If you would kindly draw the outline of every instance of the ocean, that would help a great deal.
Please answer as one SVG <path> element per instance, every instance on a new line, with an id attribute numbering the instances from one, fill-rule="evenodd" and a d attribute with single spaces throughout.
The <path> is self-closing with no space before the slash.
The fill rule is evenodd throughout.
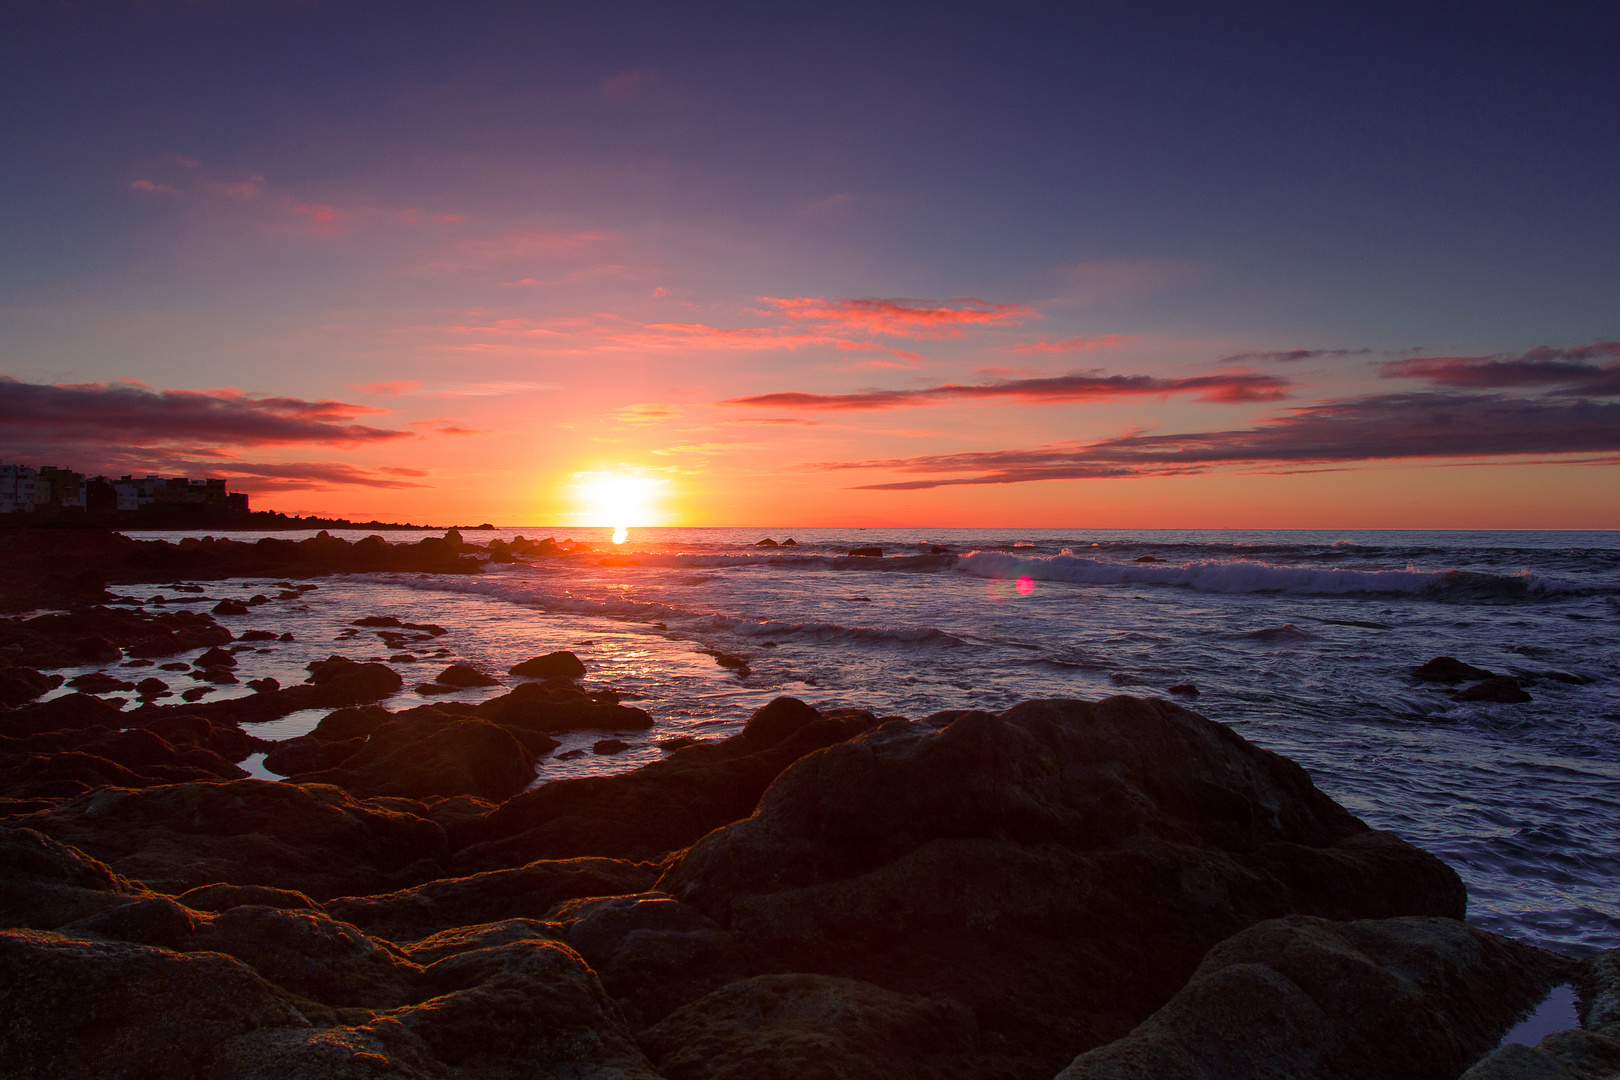
<path id="1" fill-rule="evenodd" d="M 1472 923 L 1576 955 L 1620 945 L 1620 532 L 1544 532 L 788 529 L 636 528 L 617 546 L 606 529 L 517 529 L 466 532 L 467 541 L 551 536 L 580 545 L 572 556 L 488 567 L 480 576 L 386 574 L 323 578 L 300 601 L 276 601 L 219 621 L 233 628 L 292 632 L 298 640 L 239 655 L 239 677 L 301 681 L 306 662 L 333 654 L 388 661 L 407 678 L 407 692 L 386 703 L 394 709 L 429 701 L 408 689 L 455 661 L 498 674 L 524 658 L 562 648 L 588 664 L 588 685 L 614 687 L 656 719 L 652 732 L 623 733 L 631 748 L 613 756 L 591 752 L 602 732 L 572 734 L 540 767 L 539 781 L 629 769 L 661 756 L 654 739 L 723 737 L 776 695 L 915 718 L 951 708 L 1003 709 L 1021 700 L 1052 697 L 1169 696 L 1169 687 L 1193 683 L 1199 694 L 1171 698 L 1304 765 L 1320 788 L 1373 826 L 1391 831 L 1447 860 L 1467 881 Z M 1525 681 L 1530 703 L 1455 702 L 1451 687 L 1412 680 L 1411 668 L 1441 654 Z M 384 614 L 448 629 L 405 660 L 352 620 Z M 145 586 L 171 606 L 275 592 L 272 581 L 205 582 L 202 593 Z M 320 712 L 250 727 L 264 738 L 287 738 L 310 730 Z M 720 665 L 714 652 L 745 659 L 747 674 Z M 474 702 L 500 687 L 446 695 Z M 848 556 L 854 547 L 881 547 L 882 557 Z M 764 537 L 795 547 L 757 548 Z M 413 543 L 421 532 L 383 535 Z"/>

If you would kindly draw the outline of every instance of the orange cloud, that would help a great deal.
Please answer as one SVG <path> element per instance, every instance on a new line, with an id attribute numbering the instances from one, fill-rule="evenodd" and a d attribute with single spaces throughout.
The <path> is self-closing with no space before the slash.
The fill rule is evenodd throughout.
<path id="1" fill-rule="evenodd" d="M 819 394 L 783 392 L 726 400 L 720 404 L 841 411 L 876 410 L 929 404 L 945 400 L 973 400 L 1009 398 L 1032 402 L 1069 402 L 1193 393 L 1201 400 L 1223 403 L 1247 403 L 1281 399 L 1290 385 L 1287 380 L 1267 375 L 1235 373 L 1165 380 L 1140 374 L 1132 376 L 1091 374 L 1003 381 L 983 384 L 949 384 L 915 390 L 871 390 L 845 394 Z"/>
<path id="2" fill-rule="evenodd" d="M 972 297 L 963 297 L 937 302 L 923 300 L 872 298 L 783 298 L 761 297 L 762 301 L 790 319 L 825 323 L 849 333 L 871 333 L 889 336 L 927 338 L 960 337 L 965 329 L 992 327 L 1040 317 L 1038 311 L 1026 305 L 1011 303 L 998 304 Z"/>

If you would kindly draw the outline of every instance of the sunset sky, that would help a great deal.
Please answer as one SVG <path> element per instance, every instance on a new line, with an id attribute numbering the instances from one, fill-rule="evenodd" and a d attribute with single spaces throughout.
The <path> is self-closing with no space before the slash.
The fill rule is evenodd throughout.
<path id="1" fill-rule="evenodd" d="M 592 521 L 607 481 L 648 504 L 636 524 L 1188 527 L 1620 527 L 1620 6 L 1592 4 L 582 4 L 101 1 L 10 4 L 0 19 L 0 459 L 100 471 L 225 476 L 259 508 L 412 521 L 561 525 Z"/>

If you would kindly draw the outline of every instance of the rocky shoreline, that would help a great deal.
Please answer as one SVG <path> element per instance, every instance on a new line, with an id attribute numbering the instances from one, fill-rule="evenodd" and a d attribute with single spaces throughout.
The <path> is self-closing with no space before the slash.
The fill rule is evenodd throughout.
<path id="1" fill-rule="evenodd" d="M 188 701 L 133 681 L 152 660 L 227 679 L 241 640 L 204 613 L 102 607 L 106 581 L 320 573 L 320 566 L 479 567 L 459 537 L 391 547 L 333 541 L 145 547 L 103 537 L 60 555 L 56 613 L 0 621 L 0 1047 L 0 1075 L 202 1078 L 772 1078 L 1471 1077 L 1605 1077 L 1620 1072 L 1620 951 L 1577 961 L 1467 926 L 1464 884 L 1439 859 L 1363 823 L 1318 790 L 1300 767 L 1173 702 L 1131 697 L 1027 702 L 997 714 L 963 709 L 911 720 L 778 698 L 727 739 L 679 745 L 639 770 L 532 785 L 561 732 L 640 733 L 652 719 L 608 689 L 580 685 L 584 667 L 569 653 L 513 658 L 508 691 L 485 700 L 387 708 L 404 681 L 388 665 L 337 658 L 310 663 L 307 682 L 224 700 Z M 1576 987 L 1583 1028 L 1495 1051 L 1502 1034 L 1560 984 Z M 271 744 L 253 726 L 300 709 L 327 710 L 310 734 Z M 58 697 L 52 669 L 94 662 L 109 669 Z M 438 628 L 378 619 L 374 632 L 427 642 Z M 240 763 L 258 753 L 283 782 L 250 779 Z M 99 585 L 73 560 L 103 553 Z M 449 667 L 446 686 L 484 674 Z"/>

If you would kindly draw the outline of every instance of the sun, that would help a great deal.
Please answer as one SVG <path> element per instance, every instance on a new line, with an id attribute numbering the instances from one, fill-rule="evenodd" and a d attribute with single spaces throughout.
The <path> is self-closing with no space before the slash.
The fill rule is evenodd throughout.
<path id="1" fill-rule="evenodd" d="M 575 485 L 585 509 L 586 524 L 614 527 L 613 543 L 623 543 L 627 538 L 629 528 L 651 525 L 658 517 L 655 505 L 657 490 L 662 481 L 624 473 L 582 473 L 575 476 L 579 482 Z"/>

